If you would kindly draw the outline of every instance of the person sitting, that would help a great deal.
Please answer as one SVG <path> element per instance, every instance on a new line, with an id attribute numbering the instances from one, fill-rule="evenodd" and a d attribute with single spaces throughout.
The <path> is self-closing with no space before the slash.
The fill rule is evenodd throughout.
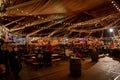
<path id="1" fill-rule="evenodd" d="M 82 54 L 80 52 L 76 51 L 76 57 L 80 58 L 84 61 L 86 59 L 84 59 Z"/>
<path id="2" fill-rule="evenodd" d="M 72 50 L 73 49 L 66 48 L 65 50 L 65 54 L 67 58 L 71 58 L 69 57 L 74 56 L 74 54 Z"/>
<path id="3" fill-rule="evenodd" d="M 36 61 L 39 62 L 43 62 L 43 56 L 40 50 L 39 50 L 37 54 L 36 55 Z"/>

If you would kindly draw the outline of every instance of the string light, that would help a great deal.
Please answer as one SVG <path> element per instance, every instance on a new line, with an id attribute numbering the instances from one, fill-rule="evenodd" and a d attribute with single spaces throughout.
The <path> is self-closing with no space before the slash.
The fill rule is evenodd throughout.
<path id="1" fill-rule="evenodd" d="M 47 28 L 45 27 L 47 26 L 32 26 L 35 28 L 45 29 Z M 59 30 L 63 29 L 62 27 L 57 28 L 59 27 L 50 27 L 46 29 L 48 29 L 59 29 Z M 64 29 L 68 29 L 66 28 L 68 27 L 65 28 Z"/>
<path id="2" fill-rule="evenodd" d="M 40 19 L 45 19 L 43 17 Z"/>
<path id="3" fill-rule="evenodd" d="M 38 19 L 42 17 L 38 16 Z"/>
<path id="4" fill-rule="evenodd" d="M 116 8 L 116 11 L 117 9 L 120 13 L 120 9 L 119 6 L 115 0 L 111 0 L 112 5 Z"/>
<path id="5" fill-rule="evenodd" d="M 74 28 L 76 27 L 73 27 L 74 26 L 79 26 L 93 24 L 98 23 L 111 17 L 112 16 L 109 17 L 101 18 L 89 21 L 87 21 L 79 23 L 75 23 L 63 22 L 65 23 L 61 22 L 60 24 L 62 24 L 66 25 L 71 26 Z M 120 10 L 116 3 L 112 0 L 111 3 L 115 6 L 117 10 Z M 36 16 L 38 17 L 38 19 L 48 20 L 48 19 L 45 18 L 40 16 Z M 49 21 L 53 22 L 53 23 L 57 23 L 59 21 L 55 20 L 53 20 L 51 21 L 49 18 Z M 48 28 L 51 29 L 62 29 L 60 28 Z M 58 16 L 56 15 L 54 16 L 57 17 L 58 20 Z M 22 11 L 21 11 L 22 13 L 24 12 Z M 47 28 L 45 27 L 44 27 L 45 29 Z M 28 14 L 31 15 L 33 14 Z M 42 27 L 37 27 L 40 28 Z M 26 13 L 28 13 L 27 11 Z M 19 9 L 18 8 L 18 10 L 19 10 Z M 65 16 L 64 15 L 64 17 L 65 17 Z M 28 25 L 27 24 L 27 26 L 28 26 Z"/>
<path id="6" fill-rule="evenodd" d="M 28 14 L 31 16 L 33 14 Z"/>
<path id="7" fill-rule="evenodd" d="M 102 18 L 94 19 L 89 21 L 81 22 L 81 23 L 78 23 L 76 24 L 76 23 L 69 23 L 69 22 L 65 22 L 63 23 L 62 21 L 61 24 L 64 24 L 64 25 L 72 25 L 70 27 L 73 27 L 71 29 L 68 29 L 69 27 L 65 28 L 74 32 L 76 32 L 77 30 L 73 29 L 73 28 L 75 28 L 74 26 L 78 27 L 83 25 L 89 25 L 89 24 L 93 24 L 98 22 L 100 22 L 104 20 L 111 19 L 111 18 L 115 18 L 117 17 L 120 16 L 120 15 L 117 14 L 114 14 L 114 15 L 110 15 L 106 17 L 102 17 Z M 33 28 L 39 28 L 44 30 L 44 29 L 57 29 L 60 30 L 64 28 L 58 28 L 57 26 L 56 28 L 51 28 L 51 27 L 46 28 L 47 26 L 38 27 L 38 26 Z M 53 23 L 60 22 L 56 20 L 52 20 Z M 88 32 L 87 30 L 81 30 L 82 32 Z M 41 18 L 43 19 L 44 18 L 45 20 L 46 18 L 43 17 L 43 18 L 41 16 L 39 16 L 41 20 Z M 25 25 L 30 27 L 29 25 Z M 30 22 L 29 24 L 31 24 Z M 25 29 L 23 28 L 23 29 Z M 72 29 L 72 30 L 71 29 Z"/>
<path id="8" fill-rule="evenodd" d="M 24 12 L 22 11 L 21 11 L 22 13 Z"/>

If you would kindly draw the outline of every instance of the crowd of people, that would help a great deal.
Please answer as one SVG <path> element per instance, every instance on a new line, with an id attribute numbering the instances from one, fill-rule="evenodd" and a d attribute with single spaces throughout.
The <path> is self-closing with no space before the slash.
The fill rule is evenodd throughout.
<path id="1" fill-rule="evenodd" d="M 112 43 L 110 46 L 103 44 L 105 45 L 101 44 L 95 44 L 91 45 L 87 44 L 81 45 L 73 45 L 75 44 L 69 45 L 64 45 L 52 46 L 50 43 L 46 46 L 42 46 L 38 47 L 38 50 L 35 49 L 35 47 L 29 47 L 29 49 L 25 48 L 23 48 L 27 50 L 23 51 L 25 50 L 21 50 L 21 48 L 15 45 L 10 44 L 12 43 L 4 42 L 1 38 L 0 40 L 0 78 L 5 78 L 7 79 L 12 72 L 14 75 L 14 79 L 17 80 L 18 80 L 19 76 L 19 72 L 21 71 L 22 67 L 21 59 L 22 55 L 22 53 L 27 54 L 32 54 L 32 53 L 36 54 L 36 61 L 39 62 L 41 61 L 45 63 L 45 65 L 51 65 L 52 63 L 51 54 L 52 54 L 56 51 L 60 51 L 60 53 L 64 52 L 65 58 L 70 58 L 71 56 L 78 57 L 82 59 L 87 56 L 87 57 L 92 56 L 90 55 L 94 53 L 97 54 L 106 54 L 104 55 L 109 54 L 110 56 L 111 50 L 114 46 Z M 9 78 L 8 80 L 10 80 Z"/>
<path id="2" fill-rule="evenodd" d="M 113 42 L 112 44 L 108 45 L 110 44 L 94 44 L 88 45 L 90 44 L 85 44 L 79 45 L 81 44 L 76 45 L 66 46 L 65 49 L 65 54 L 67 57 L 74 56 L 82 58 L 81 57 L 91 56 L 92 53 L 101 54 L 107 55 L 111 55 L 113 51 L 114 48 L 115 50 Z"/>
<path id="3" fill-rule="evenodd" d="M 18 80 L 19 76 L 19 73 L 22 68 L 21 60 L 21 56 L 18 52 L 18 48 L 14 45 L 8 44 L 10 43 L 4 42 L 1 38 L 0 41 L 0 80 L 5 79 L 5 80 L 9 80 L 11 79 L 9 77 L 13 78 L 10 80 Z M 13 74 L 13 76 L 10 75 Z"/>

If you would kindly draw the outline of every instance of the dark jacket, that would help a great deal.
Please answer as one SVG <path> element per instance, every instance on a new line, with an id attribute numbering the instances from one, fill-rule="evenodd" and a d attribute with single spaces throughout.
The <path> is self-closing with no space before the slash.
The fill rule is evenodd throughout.
<path id="1" fill-rule="evenodd" d="M 0 64 L 8 64 L 9 58 L 9 54 L 8 50 L 0 50 Z"/>
<path id="2" fill-rule="evenodd" d="M 0 64 L 3 64 L 4 63 L 3 58 L 3 52 L 0 48 Z"/>
<path id="3" fill-rule="evenodd" d="M 11 68 L 11 70 L 20 70 L 22 68 L 21 59 L 21 55 L 18 53 L 14 51 L 13 50 L 10 54 L 9 61 Z"/>

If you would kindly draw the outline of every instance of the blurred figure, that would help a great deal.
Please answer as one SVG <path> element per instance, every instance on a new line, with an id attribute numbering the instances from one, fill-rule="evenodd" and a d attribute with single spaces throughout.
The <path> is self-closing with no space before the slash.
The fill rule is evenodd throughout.
<path id="1" fill-rule="evenodd" d="M 21 56 L 18 52 L 18 49 L 16 45 L 14 48 L 13 46 L 13 49 L 11 53 L 10 54 L 10 62 L 11 70 L 13 73 L 15 80 L 18 80 L 19 76 L 19 73 L 22 68 L 21 60 Z"/>
<path id="2" fill-rule="evenodd" d="M 51 54 L 52 54 L 54 50 L 53 47 L 49 41 L 48 45 L 48 49 Z"/>
<path id="3" fill-rule="evenodd" d="M 66 47 L 65 52 L 66 57 L 71 58 L 69 57 L 74 56 L 74 54 L 72 50 L 72 49 L 67 48 Z"/>
<path id="4" fill-rule="evenodd" d="M 7 48 L 8 43 L 4 42 L 1 47 L 2 52 L 1 50 L 2 54 L 2 62 L 5 66 L 5 76 L 4 74 L 5 78 L 8 78 L 9 74 L 9 52 Z"/>
<path id="5" fill-rule="evenodd" d="M 54 49 L 50 42 L 49 42 L 47 46 L 47 50 L 49 51 L 45 51 L 44 55 L 43 56 L 45 64 L 45 66 L 51 66 L 52 64 L 52 58 L 51 57 L 54 51 Z"/>
<path id="6" fill-rule="evenodd" d="M 2 48 L 1 48 L 4 42 L 1 38 L 0 41 L 0 79 L 4 78 L 5 76 L 4 77 L 6 70 L 6 69 L 4 61 L 4 57 Z"/>
<path id="7" fill-rule="evenodd" d="M 40 49 L 36 55 L 36 61 L 38 62 L 42 62 L 43 60 L 43 53 L 42 55 L 41 51 Z"/>

